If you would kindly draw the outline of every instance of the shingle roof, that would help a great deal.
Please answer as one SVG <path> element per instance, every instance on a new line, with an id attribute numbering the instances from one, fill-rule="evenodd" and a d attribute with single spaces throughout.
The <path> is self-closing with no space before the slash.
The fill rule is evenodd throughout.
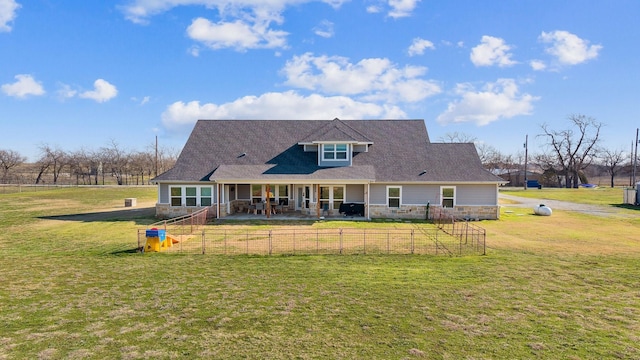
<path id="1" fill-rule="evenodd" d="M 353 142 L 351 141 L 366 143 L 370 143 L 372 142 L 368 137 L 349 126 L 348 124 L 336 118 L 325 125 L 320 127 L 315 131 L 299 142 L 304 143 L 331 141 L 336 141 Z"/>
<path id="2" fill-rule="evenodd" d="M 196 124 L 174 168 L 156 177 L 153 181 L 202 181 L 232 179 L 279 180 L 322 180 L 334 179 L 388 182 L 503 182 L 500 178 L 483 169 L 473 144 L 430 143 L 424 120 L 200 120 Z M 354 153 L 352 167 L 317 167 L 317 153 L 304 151 L 299 142 L 328 141 L 332 140 L 365 142 L 372 143 L 367 152 Z M 343 138 L 331 139 L 335 134 L 339 134 Z"/>

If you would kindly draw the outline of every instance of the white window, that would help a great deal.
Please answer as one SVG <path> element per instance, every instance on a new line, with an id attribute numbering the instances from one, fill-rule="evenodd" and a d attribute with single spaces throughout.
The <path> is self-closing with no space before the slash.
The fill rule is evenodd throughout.
<path id="1" fill-rule="evenodd" d="M 212 206 L 212 186 L 172 186 L 170 189 L 170 202 L 171 206 Z"/>
<path id="2" fill-rule="evenodd" d="M 172 207 L 173 206 L 182 206 L 182 188 L 180 187 L 171 187 L 170 192 L 171 198 L 170 202 Z"/>
<path id="3" fill-rule="evenodd" d="M 212 204 L 212 188 L 210 187 L 203 187 L 199 190 L 201 190 L 200 205 L 203 206 L 211 206 Z"/>
<path id="4" fill-rule="evenodd" d="M 387 203 L 388 207 L 393 208 L 399 208 L 401 204 L 401 187 L 397 186 L 387 186 Z"/>
<path id="5" fill-rule="evenodd" d="M 320 202 L 320 206 L 322 210 L 339 209 L 341 204 L 344 202 L 345 194 L 345 186 L 320 186 L 320 196 L 319 198 Z"/>
<path id="6" fill-rule="evenodd" d="M 341 161 L 348 160 L 348 144 L 322 144 L 322 160 L 329 161 Z"/>
<path id="7" fill-rule="evenodd" d="M 441 187 L 441 206 L 444 207 L 448 208 L 452 208 L 456 205 L 455 196 L 456 188 L 454 187 Z"/>

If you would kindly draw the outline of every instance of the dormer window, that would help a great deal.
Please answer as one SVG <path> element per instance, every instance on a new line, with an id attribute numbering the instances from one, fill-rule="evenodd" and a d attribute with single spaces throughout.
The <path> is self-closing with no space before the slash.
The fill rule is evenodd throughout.
<path id="1" fill-rule="evenodd" d="M 322 144 L 322 161 L 343 161 L 348 160 L 348 144 Z"/>

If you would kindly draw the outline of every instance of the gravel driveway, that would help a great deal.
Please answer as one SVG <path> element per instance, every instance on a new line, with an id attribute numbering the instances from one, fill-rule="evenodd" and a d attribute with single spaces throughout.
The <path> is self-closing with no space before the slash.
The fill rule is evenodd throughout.
<path id="1" fill-rule="evenodd" d="M 543 204 L 549 207 L 553 210 L 571 211 L 605 217 L 634 217 L 634 215 L 622 213 L 620 209 L 610 206 L 592 205 L 575 203 L 571 202 L 545 199 L 536 199 L 521 197 L 500 193 L 498 198 L 518 202 L 513 204 L 509 203 L 500 204 L 504 208 L 515 207 L 519 208 L 526 207 L 530 207 L 533 213 L 533 208 L 541 204 Z"/>

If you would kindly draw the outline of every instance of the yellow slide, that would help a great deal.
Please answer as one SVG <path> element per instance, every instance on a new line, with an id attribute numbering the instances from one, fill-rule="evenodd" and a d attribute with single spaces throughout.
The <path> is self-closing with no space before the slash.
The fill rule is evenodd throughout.
<path id="1" fill-rule="evenodd" d="M 172 244 L 175 244 L 180 242 L 179 238 L 174 236 L 170 234 L 166 234 L 166 238 L 169 242 L 170 240 Z"/>

